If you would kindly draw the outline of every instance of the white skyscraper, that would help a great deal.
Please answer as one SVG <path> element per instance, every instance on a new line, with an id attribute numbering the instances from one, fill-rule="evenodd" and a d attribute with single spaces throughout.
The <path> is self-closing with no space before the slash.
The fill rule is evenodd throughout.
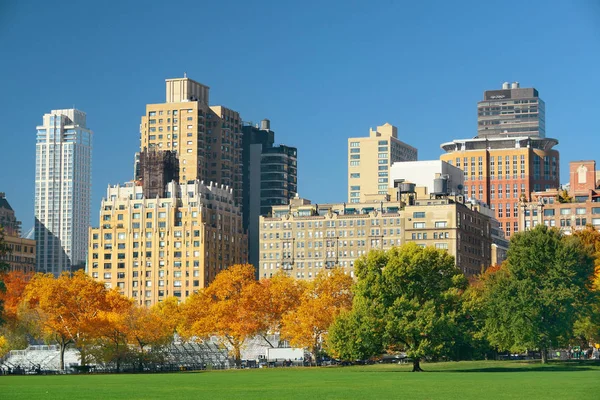
<path id="1" fill-rule="evenodd" d="M 57 275 L 64 271 L 70 271 L 71 267 L 85 262 L 88 242 L 88 229 L 90 222 L 92 142 L 92 132 L 86 127 L 86 113 L 75 109 L 52 110 L 43 116 L 43 125 L 37 127 L 35 193 L 35 236 L 37 249 L 36 270 Z"/>

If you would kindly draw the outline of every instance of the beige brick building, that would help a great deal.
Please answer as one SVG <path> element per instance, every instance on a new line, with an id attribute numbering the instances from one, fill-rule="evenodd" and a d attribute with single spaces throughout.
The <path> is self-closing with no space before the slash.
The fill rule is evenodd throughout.
<path id="1" fill-rule="evenodd" d="M 332 268 L 342 268 L 353 277 L 355 259 L 374 249 L 386 249 L 412 241 L 421 246 L 433 246 L 440 249 L 445 249 L 456 258 L 457 266 L 467 275 L 476 274 L 491 265 L 491 217 L 478 211 L 478 205 L 464 204 L 459 197 L 431 196 L 409 184 L 401 186 L 410 190 L 399 195 L 382 195 L 386 200 L 348 204 L 312 204 L 307 200 L 298 198 L 291 201 L 289 206 L 273 206 L 272 217 L 260 217 L 260 241 L 259 274 L 260 279 L 268 278 L 283 269 L 296 278 L 309 279 Z M 390 197 L 400 200 L 389 201 Z"/>
<path id="2" fill-rule="evenodd" d="M 21 221 L 17 220 L 15 213 L 5 196 L 5 193 L 0 192 L 0 226 L 3 230 L 3 239 L 5 243 L 10 250 L 9 254 L 0 257 L 0 261 L 4 262 L 9 265 L 9 271 L 20 271 L 26 273 L 31 273 L 35 272 L 36 260 L 36 240 L 21 237 Z"/>
<path id="3" fill-rule="evenodd" d="M 209 87 L 187 78 L 166 79 L 166 103 L 150 104 L 146 105 L 146 113 L 141 119 L 141 150 L 170 150 L 177 153 L 180 167 L 179 178 L 181 183 L 197 180 L 216 183 L 232 187 L 236 204 L 242 205 L 242 122 L 239 113 L 222 106 L 209 106 Z"/>
<path id="4" fill-rule="evenodd" d="M 101 202 L 100 227 L 90 229 L 90 243 L 88 253 L 87 273 L 95 279 L 102 281 L 109 287 L 117 287 L 122 294 L 133 298 L 137 302 L 148 306 L 174 295 L 183 301 L 194 292 L 210 283 L 217 273 L 233 264 L 247 262 L 247 239 L 242 229 L 242 217 L 240 208 L 235 204 L 232 189 L 221 185 L 206 185 L 199 181 L 186 184 L 168 183 L 163 197 L 145 198 L 142 187 L 133 183 L 108 188 L 106 198 Z"/>
<path id="5" fill-rule="evenodd" d="M 366 201 L 370 195 L 387 194 L 390 181 L 389 176 L 389 171 L 392 164 L 399 161 L 417 161 L 417 149 L 399 140 L 397 136 L 397 128 L 388 123 L 378 126 L 375 130 L 371 129 L 368 137 L 348 138 L 348 203 L 357 203 Z"/>

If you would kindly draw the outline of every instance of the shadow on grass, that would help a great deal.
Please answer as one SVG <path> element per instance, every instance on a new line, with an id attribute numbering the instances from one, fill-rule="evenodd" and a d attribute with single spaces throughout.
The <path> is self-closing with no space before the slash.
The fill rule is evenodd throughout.
<path id="1" fill-rule="evenodd" d="M 559 372 L 600 371 L 600 361 L 596 360 L 580 361 L 582 360 L 556 361 L 550 361 L 546 364 L 542 365 L 540 360 L 534 361 L 489 361 L 495 365 L 469 368 L 458 365 L 453 365 L 453 362 L 442 363 L 435 365 L 420 364 L 425 373 L 481 373 L 510 372 Z M 376 372 L 412 373 L 411 368 L 404 368 L 400 370 L 380 370 Z"/>

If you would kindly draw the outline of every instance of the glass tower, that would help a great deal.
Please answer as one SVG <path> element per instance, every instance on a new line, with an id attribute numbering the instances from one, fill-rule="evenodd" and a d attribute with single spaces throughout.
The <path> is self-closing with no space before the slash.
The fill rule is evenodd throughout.
<path id="1" fill-rule="evenodd" d="M 54 110 L 43 116 L 43 125 L 37 127 L 35 191 L 35 236 L 37 249 L 36 256 L 36 271 L 58 275 L 65 271 L 69 272 L 85 264 L 88 240 L 88 229 L 90 224 L 92 146 L 92 132 L 86 127 L 86 113 L 75 109 Z"/>

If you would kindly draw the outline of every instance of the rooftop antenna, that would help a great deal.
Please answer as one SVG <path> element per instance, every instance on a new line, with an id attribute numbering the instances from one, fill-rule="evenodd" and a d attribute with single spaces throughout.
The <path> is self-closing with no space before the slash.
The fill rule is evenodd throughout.
<path id="1" fill-rule="evenodd" d="M 184 78 L 187 78 L 187 74 L 188 73 L 184 72 Z"/>

